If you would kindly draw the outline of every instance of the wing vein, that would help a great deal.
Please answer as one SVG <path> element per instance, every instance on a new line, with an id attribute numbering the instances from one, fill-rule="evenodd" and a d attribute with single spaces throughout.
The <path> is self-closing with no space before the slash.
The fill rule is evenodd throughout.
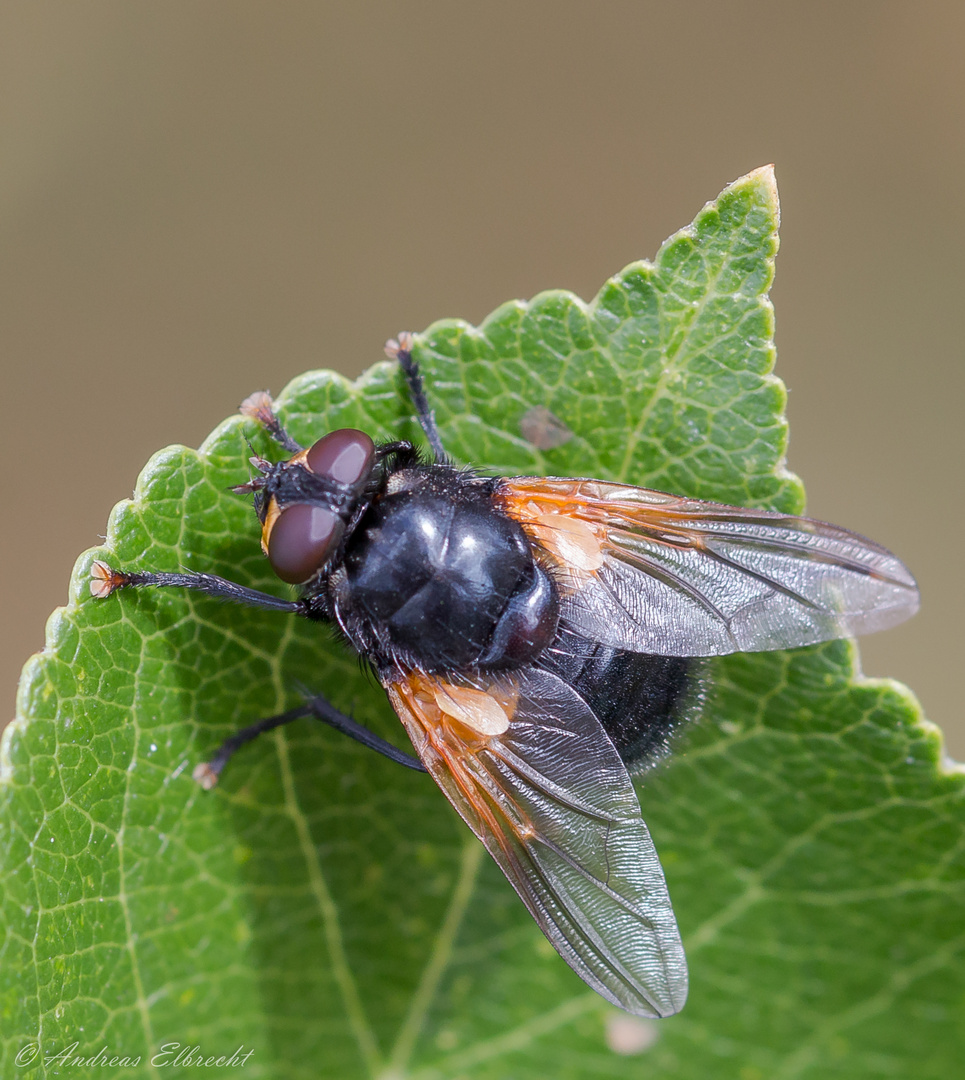
<path id="1" fill-rule="evenodd" d="M 527 780 L 545 794 L 552 798 L 561 805 L 606 824 L 617 821 L 614 817 L 605 813 L 568 793 L 558 785 L 529 766 L 507 746 L 505 740 L 499 740 L 486 750 L 480 752 L 479 757 L 490 757 L 502 762 L 521 778 Z"/>

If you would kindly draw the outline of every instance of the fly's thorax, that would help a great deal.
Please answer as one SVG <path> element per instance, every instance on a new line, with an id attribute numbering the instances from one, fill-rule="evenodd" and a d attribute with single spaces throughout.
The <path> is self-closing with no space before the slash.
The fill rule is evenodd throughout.
<path id="1" fill-rule="evenodd" d="M 445 466 L 427 466 L 390 476 L 384 495 L 373 502 L 347 543 L 342 567 L 331 581 L 336 618 L 354 645 L 365 652 L 374 646 L 390 660 L 401 656 L 429 670 L 509 666 L 529 660 L 552 640 L 558 618 L 558 601 L 554 585 L 534 559 L 531 545 L 519 524 L 494 506 L 489 483 Z"/>

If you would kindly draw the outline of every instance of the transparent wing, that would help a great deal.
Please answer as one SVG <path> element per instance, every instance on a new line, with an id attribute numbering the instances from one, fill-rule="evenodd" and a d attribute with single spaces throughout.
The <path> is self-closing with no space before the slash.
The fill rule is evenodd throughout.
<path id="1" fill-rule="evenodd" d="M 911 616 L 918 609 L 918 589 L 906 567 L 886 549 L 845 529 L 813 520 L 681 498 L 650 490 L 594 481 L 521 477 L 504 480 L 499 491 L 504 505 L 555 564 L 563 593 L 563 616 L 572 627 L 592 639 L 621 649 L 671 656 L 706 656 L 794 647 L 888 628 Z"/>
<path id="2" fill-rule="evenodd" d="M 686 963 L 663 873 L 626 768 L 596 717 L 577 693 L 554 674 L 530 668 L 507 676 L 441 677 L 414 671 L 385 687 L 423 762 L 452 804 L 486 846 L 559 954 L 587 983 L 615 1005 L 642 1016 L 668 1016 L 682 1009 L 687 993 Z"/>

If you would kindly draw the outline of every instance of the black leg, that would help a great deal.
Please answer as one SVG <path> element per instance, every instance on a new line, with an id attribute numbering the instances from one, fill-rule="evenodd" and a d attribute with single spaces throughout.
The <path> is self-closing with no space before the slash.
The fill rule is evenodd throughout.
<path id="1" fill-rule="evenodd" d="M 306 703 L 306 707 L 312 715 L 359 742 L 363 745 L 378 752 L 393 761 L 417 771 L 427 771 L 419 758 L 400 750 L 391 743 L 383 739 L 338 710 L 321 696 L 313 696 Z"/>
<path id="2" fill-rule="evenodd" d="M 282 426 L 274 411 L 274 404 L 269 394 L 265 391 L 257 391 L 249 396 L 239 407 L 239 411 L 243 415 L 260 423 L 272 438 L 290 453 L 294 454 L 304 449 L 295 440 L 291 438 Z"/>
<path id="3" fill-rule="evenodd" d="M 447 459 L 435 421 L 434 414 L 428 403 L 421 374 L 417 364 L 411 355 L 412 333 L 404 332 L 399 334 L 398 340 L 391 340 L 386 343 L 385 350 L 387 356 L 398 361 L 406 379 L 409 392 L 419 420 L 432 449 L 437 463 L 445 463 Z"/>
<path id="4" fill-rule="evenodd" d="M 263 733 L 305 716 L 313 716 L 395 762 L 417 771 L 426 772 L 425 767 L 417 757 L 406 753 L 339 711 L 321 696 L 314 696 L 302 705 L 280 714 L 260 720 L 244 728 L 224 741 L 210 760 L 200 764 L 193 771 L 193 777 L 206 791 L 215 786 L 226 764 L 237 750 Z"/>
<path id="5" fill-rule="evenodd" d="M 260 735 L 282 725 L 310 714 L 308 705 L 303 705 L 276 716 L 263 719 L 243 729 L 223 742 L 210 761 L 199 764 L 193 771 L 192 776 L 205 790 L 209 790 L 215 786 L 224 767 L 237 750 Z"/>
<path id="6" fill-rule="evenodd" d="M 90 592 L 95 598 L 106 598 L 119 588 L 134 587 L 176 587 L 192 589 L 214 597 L 258 608 L 305 615 L 309 615 L 309 605 L 303 600 L 291 601 L 239 585 L 217 576 L 203 573 L 125 572 L 113 569 L 100 560 L 95 560 L 91 567 Z"/>

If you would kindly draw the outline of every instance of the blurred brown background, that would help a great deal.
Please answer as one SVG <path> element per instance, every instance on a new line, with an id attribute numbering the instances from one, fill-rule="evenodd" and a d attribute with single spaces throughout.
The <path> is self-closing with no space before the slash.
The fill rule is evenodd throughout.
<path id="1" fill-rule="evenodd" d="M 589 299 L 608 275 L 656 248 L 728 182 L 758 165 L 775 161 L 785 215 L 776 286 L 780 374 L 790 388 L 791 465 L 808 483 L 811 513 L 864 532 L 895 549 L 920 577 L 924 608 L 916 621 L 864 644 L 865 671 L 898 676 L 913 686 L 957 757 L 965 758 L 961 681 L 963 372 L 961 315 L 965 226 L 963 122 L 965 5 L 958 2 L 730 2 L 487 3 L 45 2 L 0 9 L 0 338 L 3 361 L 4 593 L 2 671 L 8 713 L 21 661 L 42 645 L 45 616 L 65 598 L 72 560 L 102 534 L 111 505 L 129 494 L 140 467 L 154 450 L 173 441 L 195 445 L 254 388 L 280 388 L 306 367 L 331 366 L 353 375 L 379 358 L 385 337 L 450 314 L 477 321 L 504 299 L 564 286 Z"/>

